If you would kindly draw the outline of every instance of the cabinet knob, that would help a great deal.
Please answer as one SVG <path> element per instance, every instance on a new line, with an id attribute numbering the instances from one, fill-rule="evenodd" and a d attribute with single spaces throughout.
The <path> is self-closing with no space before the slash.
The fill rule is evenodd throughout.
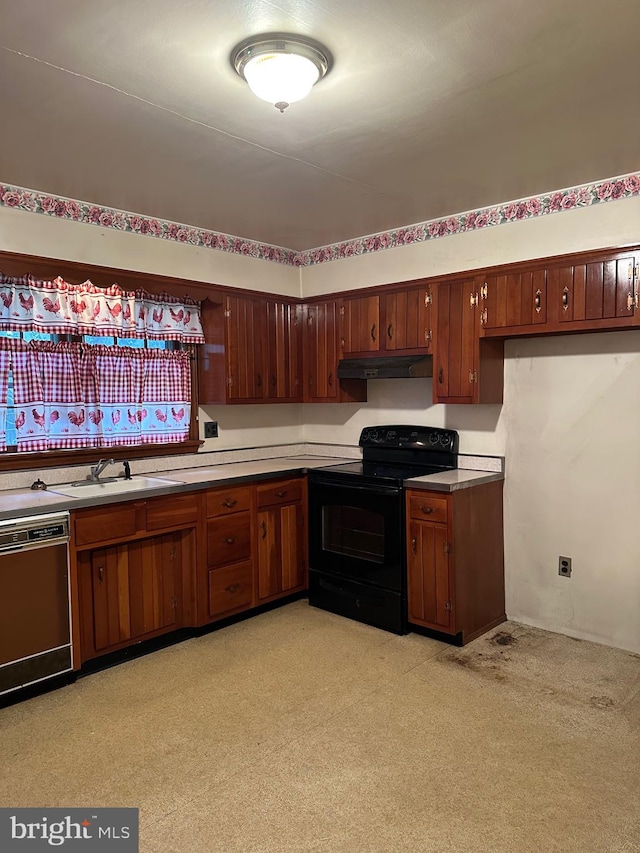
<path id="1" fill-rule="evenodd" d="M 281 498 L 285 497 L 288 491 L 284 490 L 283 491 L 279 491 L 275 493 L 276 497 Z"/>
<path id="2" fill-rule="evenodd" d="M 420 508 L 423 513 L 428 515 L 433 513 L 435 511 L 433 507 L 423 505 Z"/>
<path id="3" fill-rule="evenodd" d="M 230 537 L 226 537 L 223 541 L 227 544 L 231 545 L 235 543 L 237 541 L 237 537 L 231 536 Z"/>
<path id="4" fill-rule="evenodd" d="M 260 525 L 262 532 L 262 539 L 265 539 L 267 535 L 267 529 L 266 524 L 263 520 Z"/>
<path id="5" fill-rule="evenodd" d="M 102 583 L 104 578 L 104 567 L 103 565 L 99 565 L 97 570 L 98 572 L 98 578 L 100 583 Z"/>
<path id="6" fill-rule="evenodd" d="M 237 500 L 233 499 L 227 499 L 222 502 L 222 506 L 226 507 L 227 508 L 232 508 L 237 504 Z"/>
<path id="7" fill-rule="evenodd" d="M 232 584 L 228 585 L 230 586 L 225 587 L 225 591 L 229 593 L 229 594 L 233 594 L 237 592 L 238 591 L 240 587 L 240 583 L 236 583 Z"/>
<path id="8" fill-rule="evenodd" d="M 261 388 L 263 383 L 262 377 L 261 374 L 258 373 L 257 375 L 256 384 L 258 388 Z"/>
<path id="9" fill-rule="evenodd" d="M 440 366 L 438 373 L 438 380 L 439 384 L 443 385 L 444 375 L 444 369 Z"/>
<path id="10" fill-rule="evenodd" d="M 328 376 L 328 383 L 329 387 L 332 387 L 333 385 L 333 375 L 331 371 Z"/>
<path id="11" fill-rule="evenodd" d="M 414 554 L 418 553 L 417 552 L 417 538 L 413 537 L 411 541 L 411 547 Z"/>

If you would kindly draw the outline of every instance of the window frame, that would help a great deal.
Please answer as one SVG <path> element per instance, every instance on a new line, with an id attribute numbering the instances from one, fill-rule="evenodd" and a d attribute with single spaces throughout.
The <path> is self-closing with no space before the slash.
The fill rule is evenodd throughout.
<path id="1" fill-rule="evenodd" d="M 143 289 L 153 293 L 165 292 L 180 297 L 188 295 L 200 302 L 211 294 L 211 285 L 153 274 L 8 252 L 0 252 L 0 271 L 6 275 L 19 277 L 28 274 L 40 279 L 51 280 L 60 276 L 70 283 L 79 284 L 89 279 L 96 286 L 106 288 L 116 283 L 125 290 Z M 106 455 L 117 460 L 133 460 L 183 455 L 195 453 L 204 442 L 199 438 L 198 421 L 198 382 L 196 344 L 191 346 L 191 382 L 191 416 L 188 439 L 182 442 L 105 448 L 97 447 L 25 452 L 8 451 L 0 454 L 0 472 L 66 467 L 95 462 L 97 457 Z"/>

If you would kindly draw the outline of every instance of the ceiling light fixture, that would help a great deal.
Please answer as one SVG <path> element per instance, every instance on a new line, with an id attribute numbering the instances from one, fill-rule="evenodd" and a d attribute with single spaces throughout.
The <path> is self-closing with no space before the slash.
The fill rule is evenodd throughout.
<path id="1" fill-rule="evenodd" d="M 271 33 L 249 38 L 235 47 L 231 55 L 231 62 L 237 73 L 244 78 L 255 95 L 272 104 L 282 112 L 291 104 L 307 96 L 316 82 L 326 75 L 330 69 L 332 60 L 328 50 L 314 40 L 293 34 Z"/>

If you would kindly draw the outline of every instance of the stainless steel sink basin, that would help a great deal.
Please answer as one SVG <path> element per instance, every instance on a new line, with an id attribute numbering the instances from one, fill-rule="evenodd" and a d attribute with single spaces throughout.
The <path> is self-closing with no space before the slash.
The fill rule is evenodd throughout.
<path id="1" fill-rule="evenodd" d="M 174 485 L 181 485 L 176 481 L 160 478 L 139 476 L 128 480 L 120 480 L 109 482 L 93 482 L 89 481 L 76 484 L 63 485 L 50 487 L 49 492 L 77 498 L 83 498 L 99 496 L 117 495 L 149 489 L 159 488 Z"/>

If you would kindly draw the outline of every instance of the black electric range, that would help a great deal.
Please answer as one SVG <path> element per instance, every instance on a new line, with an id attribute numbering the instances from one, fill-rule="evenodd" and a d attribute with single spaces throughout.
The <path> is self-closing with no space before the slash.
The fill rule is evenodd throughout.
<path id="1" fill-rule="evenodd" d="M 403 482 L 408 479 L 457 468 L 458 432 L 433 427 L 398 425 L 364 428 L 358 441 L 363 451 L 362 462 L 345 463 L 309 472 L 310 588 L 310 604 L 398 633 L 406 633 L 406 596 L 405 519 Z"/>

